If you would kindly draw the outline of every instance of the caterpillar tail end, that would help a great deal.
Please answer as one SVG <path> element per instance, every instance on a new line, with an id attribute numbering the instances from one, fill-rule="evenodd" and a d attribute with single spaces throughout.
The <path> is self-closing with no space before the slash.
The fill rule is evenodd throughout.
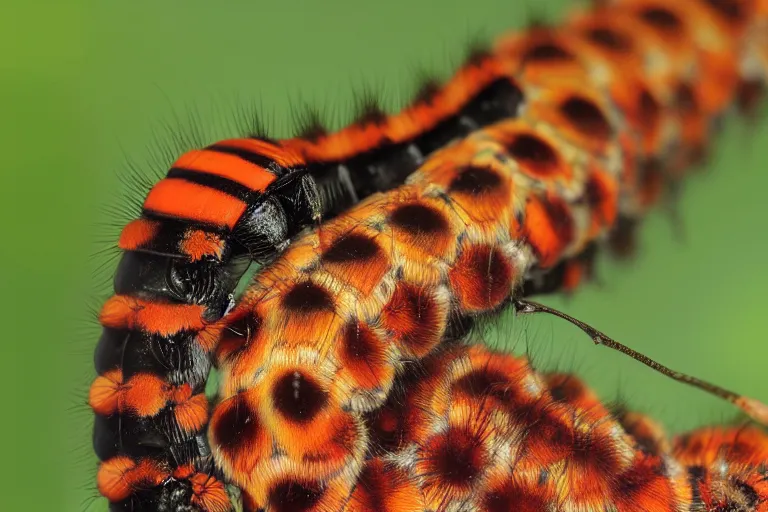
<path id="1" fill-rule="evenodd" d="M 734 401 L 734 404 L 748 415 L 754 420 L 764 426 L 768 426 L 768 405 L 755 399 L 747 397 L 741 396 Z"/>

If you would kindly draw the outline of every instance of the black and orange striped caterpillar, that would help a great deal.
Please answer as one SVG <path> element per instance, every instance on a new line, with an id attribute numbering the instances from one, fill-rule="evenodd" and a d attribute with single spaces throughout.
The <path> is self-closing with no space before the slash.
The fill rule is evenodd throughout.
<path id="1" fill-rule="evenodd" d="M 335 134 L 280 141 L 249 139 L 226 141 L 184 156 L 146 198 L 144 216 L 124 229 L 120 245 L 126 250 L 116 280 L 115 294 L 101 312 L 104 331 L 96 356 L 98 376 L 91 389 L 90 403 L 97 415 L 94 442 L 101 464 L 99 490 L 120 510 L 174 510 L 191 502 L 201 510 L 226 510 L 206 443 L 207 405 L 203 390 L 213 353 L 223 374 L 220 403 L 213 415 L 210 432 L 217 468 L 244 491 L 253 508 L 266 506 L 271 490 L 261 471 L 285 471 L 280 485 L 298 479 L 330 482 L 330 475 L 343 474 L 350 489 L 366 459 L 364 417 L 387 402 L 397 378 L 405 378 L 411 364 L 437 351 L 444 338 L 461 338 L 473 317 L 495 311 L 513 297 L 575 287 L 606 233 L 634 223 L 655 200 L 665 180 L 673 180 L 700 155 L 715 120 L 752 84 L 765 83 L 766 51 L 760 40 L 767 18 L 765 2 L 712 2 L 689 0 L 673 7 L 656 1 L 627 0 L 574 17 L 564 29 L 540 27 L 502 39 L 493 53 L 477 55 L 442 89 L 428 88 L 412 108 L 393 118 L 368 110 L 361 123 Z M 404 187 L 372 198 L 302 237 L 258 276 L 242 301 L 233 311 L 231 293 L 244 268 L 242 259 L 271 260 L 303 226 L 341 211 L 363 196 L 394 187 L 431 152 L 448 144 L 425 161 Z M 451 145 L 447 142 L 482 126 L 486 127 Z"/>

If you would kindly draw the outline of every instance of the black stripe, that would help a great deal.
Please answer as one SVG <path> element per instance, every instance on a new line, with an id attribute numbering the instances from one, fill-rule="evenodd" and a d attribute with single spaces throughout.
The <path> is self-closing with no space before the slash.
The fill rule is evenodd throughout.
<path id="1" fill-rule="evenodd" d="M 220 153 L 232 155 L 236 156 L 248 162 L 261 167 L 273 173 L 279 166 L 275 161 L 263 155 L 245 149 L 234 147 L 230 147 L 224 144 L 218 143 L 207 147 L 206 149 Z"/>
<path id="2" fill-rule="evenodd" d="M 237 198 L 245 202 L 249 202 L 254 199 L 254 194 L 258 193 L 241 184 L 235 182 L 226 178 L 198 171 L 192 171 L 185 169 L 173 167 L 169 171 L 166 177 L 171 178 L 182 179 L 186 181 L 214 189 Z"/>
<path id="3" fill-rule="evenodd" d="M 157 237 L 167 237 L 176 236 L 179 240 L 188 229 L 198 229 L 209 232 L 219 234 L 226 237 L 230 232 L 229 228 L 223 227 L 221 225 L 213 224 L 193 219 L 181 218 L 147 209 L 142 209 L 142 217 L 161 223 L 160 231 Z M 158 254 L 163 254 L 169 256 L 176 256 L 176 252 L 172 253 L 161 252 Z"/>

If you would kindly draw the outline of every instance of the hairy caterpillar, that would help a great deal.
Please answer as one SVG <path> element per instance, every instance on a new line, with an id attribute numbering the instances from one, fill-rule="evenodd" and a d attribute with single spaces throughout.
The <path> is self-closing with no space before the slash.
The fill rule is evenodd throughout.
<path id="1" fill-rule="evenodd" d="M 558 239 L 558 233 L 552 234 L 552 230 L 547 230 L 545 225 L 544 228 L 535 230 L 536 234 L 540 234 L 543 238 L 543 240 L 539 240 L 539 248 L 538 250 L 540 254 L 538 255 L 541 260 L 546 260 L 546 254 L 554 254 L 551 257 L 552 263 L 558 262 L 561 258 L 562 254 L 558 254 L 565 252 L 566 247 L 557 247 L 557 244 L 562 244 L 562 239 Z M 558 114 L 557 109 L 552 109 L 548 112 L 547 107 L 552 105 L 546 101 L 542 101 L 543 107 L 540 112 L 551 114 Z M 602 123 L 598 120 L 595 122 L 596 117 L 592 116 L 591 121 L 593 127 L 597 126 Z M 576 109 L 581 108 L 583 113 L 585 104 L 586 103 L 582 102 L 580 103 L 576 103 Z M 552 242 L 553 240 L 556 243 L 553 249 L 551 245 L 549 247 L 546 242 Z M 539 156 L 533 159 L 535 163 L 540 163 L 541 157 Z M 572 110 L 574 103 L 572 102 L 566 105 L 570 107 L 565 110 Z M 590 140 L 600 142 L 598 139 L 601 137 L 590 137 Z M 547 270 L 548 265 L 549 261 L 546 264 L 542 265 L 543 270 Z M 574 271 L 570 271 L 564 274 L 567 275 L 572 275 Z M 635 193 L 633 196 L 631 192 L 630 195 L 632 197 L 638 197 L 639 194 Z M 481 302 L 484 298 L 480 292 L 480 300 Z M 523 128 L 529 127 L 524 124 L 524 123 L 520 126 Z M 624 190 L 628 190 L 632 187 L 625 186 Z M 545 277 L 548 275 L 552 275 L 548 272 L 544 272 Z M 610 159 L 611 155 L 606 155 L 606 160 Z M 567 137 L 563 137 L 567 140 L 562 144 L 568 144 Z M 530 148 L 526 149 L 525 148 L 521 151 L 530 151 Z M 540 56 L 541 53 L 545 53 L 545 57 L 547 52 L 537 52 Z M 554 123 L 555 126 L 560 126 L 560 123 Z M 535 84 L 535 78 L 531 83 Z M 647 180 L 652 183 L 654 180 Z M 529 61 L 525 64 L 530 64 L 530 59 Z M 542 88 L 546 91 L 546 86 Z M 597 152 L 601 148 L 596 148 Z M 638 189 L 643 189 L 643 187 L 638 187 Z M 533 107 L 537 106 L 534 102 Z M 574 134 L 578 136 L 579 132 Z M 589 149 L 595 149 L 594 146 Z M 606 226 L 599 226 L 604 228 L 608 226 Z M 592 114 L 595 110 L 591 110 Z M 574 141 L 570 141 L 571 145 Z M 652 190 L 652 186 L 648 188 Z M 544 157 L 545 164 L 547 163 Z M 574 244 L 575 247 L 579 244 Z M 609 221 L 607 224 L 611 224 Z M 591 105 L 594 107 L 595 104 Z M 563 134 L 558 134 L 561 136 Z M 476 274 L 478 272 L 473 272 Z M 589 109 L 589 106 L 586 107 Z M 549 56 L 551 57 L 551 53 Z M 546 218 L 546 211 L 545 216 Z"/>

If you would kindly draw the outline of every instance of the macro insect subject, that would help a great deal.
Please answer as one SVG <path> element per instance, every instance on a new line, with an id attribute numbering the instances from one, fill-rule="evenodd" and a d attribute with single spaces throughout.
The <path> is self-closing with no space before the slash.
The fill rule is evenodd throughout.
<path id="1" fill-rule="evenodd" d="M 626 255 L 642 217 L 701 160 L 721 118 L 733 110 L 751 112 L 768 78 L 768 0 L 616 0 L 575 12 L 558 26 L 537 25 L 499 38 L 490 50 L 475 51 L 447 83 L 427 82 L 408 107 L 393 116 L 368 103 L 353 124 L 334 133 L 311 121 L 295 139 L 274 140 L 261 133 L 185 152 L 147 194 L 141 216 L 123 228 L 113 296 L 104 303 L 89 402 L 95 416 L 93 446 L 100 461 L 96 484 L 112 510 L 224 512 L 239 507 L 251 511 L 581 511 L 592 510 L 707 511 L 768 510 L 768 434 L 758 426 L 704 428 L 670 439 L 652 419 L 628 410 L 609 410 L 575 375 L 536 372 L 524 359 L 468 343 L 477 321 L 493 319 L 510 306 L 520 314 L 551 313 L 574 323 L 598 343 L 613 347 L 674 378 L 727 399 L 759 422 L 768 422 L 768 408 L 758 402 L 659 365 L 567 315 L 528 300 L 533 295 L 571 292 L 590 277 L 595 256 L 603 250 Z M 240 298 L 233 292 L 252 261 L 263 265 Z M 204 390 L 213 364 L 220 375 L 217 401 L 210 405 Z"/>

